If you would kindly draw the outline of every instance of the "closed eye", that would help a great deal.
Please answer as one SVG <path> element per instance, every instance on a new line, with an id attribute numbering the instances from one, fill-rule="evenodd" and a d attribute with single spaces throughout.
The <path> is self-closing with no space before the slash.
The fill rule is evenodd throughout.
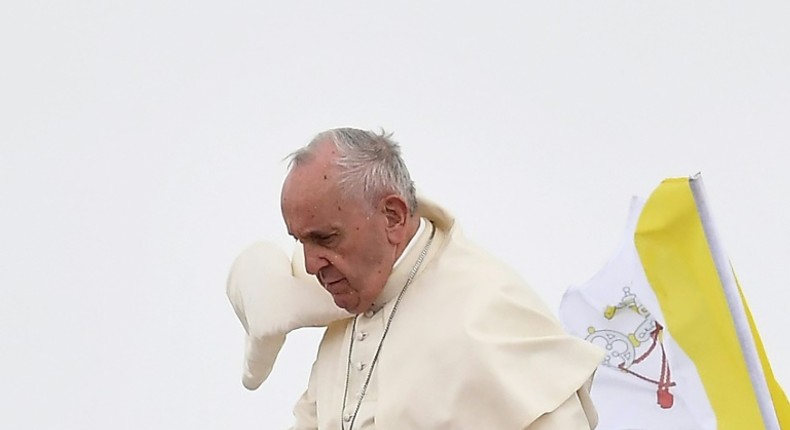
<path id="1" fill-rule="evenodd" d="M 294 240 L 303 244 L 310 244 L 328 248 L 330 248 L 337 245 L 340 237 L 340 232 L 334 230 L 327 232 L 315 231 L 309 232 L 304 236 L 302 237 L 296 234 L 290 233 L 288 234 L 295 239 Z"/>
<path id="2" fill-rule="evenodd" d="M 327 247 L 331 246 L 337 239 L 338 235 L 337 233 L 331 233 L 329 234 L 315 234 L 311 236 L 311 238 L 315 244 L 322 246 Z"/>

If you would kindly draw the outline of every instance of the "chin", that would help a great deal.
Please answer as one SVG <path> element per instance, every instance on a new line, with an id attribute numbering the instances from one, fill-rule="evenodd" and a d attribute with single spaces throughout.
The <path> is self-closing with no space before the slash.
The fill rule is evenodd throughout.
<path id="1" fill-rule="evenodd" d="M 355 315 L 363 313 L 371 307 L 371 304 L 367 304 L 357 303 L 353 305 L 343 306 L 337 305 L 340 307 L 350 313 Z"/>
<path id="2" fill-rule="evenodd" d="M 359 301 L 344 295 L 340 295 L 332 297 L 336 306 L 347 311 L 348 312 L 354 314 L 361 313 L 356 309 L 360 307 Z"/>
<path id="3" fill-rule="evenodd" d="M 365 311 L 366 310 L 362 308 L 358 305 L 354 305 L 356 306 L 340 306 L 341 308 L 354 315 L 359 314 Z"/>

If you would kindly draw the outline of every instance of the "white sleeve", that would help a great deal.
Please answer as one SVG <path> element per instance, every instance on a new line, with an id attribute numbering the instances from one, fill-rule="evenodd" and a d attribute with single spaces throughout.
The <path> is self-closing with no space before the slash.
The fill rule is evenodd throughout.
<path id="1" fill-rule="evenodd" d="M 314 379 L 317 360 L 313 364 L 307 388 L 295 405 L 293 412 L 295 419 L 295 425 L 289 430 L 318 430 L 317 407 L 315 392 L 315 384 Z"/>
<path id="2" fill-rule="evenodd" d="M 315 398 L 312 395 L 310 386 L 299 399 L 296 404 L 293 411 L 295 419 L 295 425 L 289 429 L 291 430 L 317 430 L 318 428 Z"/>

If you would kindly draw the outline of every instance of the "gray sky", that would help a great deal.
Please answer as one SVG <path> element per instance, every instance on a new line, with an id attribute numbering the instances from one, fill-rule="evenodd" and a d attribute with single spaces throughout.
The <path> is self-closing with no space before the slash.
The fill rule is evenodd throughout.
<path id="1" fill-rule="evenodd" d="M 245 392 L 240 383 L 243 331 L 223 293 L 231 260 L 250 242 L 264 237 L 290 247 L 278 210 L 279 190 L 285 168 L 281 158 L 325 128 L 343 125 L 394 131 L 420 191 L 454 211 L 465 233 L 519 269 L 555 311 L 567 285 L 583 282 L 603 266 L 621 238 L 631 194 L 647 196 L 662 178 L 702 172 L 722 239 L 742 283 L 780 383 L 790 389 L 790 350 L 786 342 L 787 263 L 790 259 L 790 175 L 787 170 L 790 135 L 790 3 L 779 1 L 386 2 L 228 2 L 146 1 L 6 2 L 0 8 L 0 287 L 0 427 L 11 429 L 157 429 L 284 428 L 291 423 L 291 407 L 305 386 L 320 331 L 310 330 L 291 336 L 269 381 L 256 392 Z"/>

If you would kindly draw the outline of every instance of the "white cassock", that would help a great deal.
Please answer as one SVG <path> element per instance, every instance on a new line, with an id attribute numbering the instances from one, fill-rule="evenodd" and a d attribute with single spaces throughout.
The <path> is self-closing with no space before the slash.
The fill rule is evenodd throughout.
<path id="1" fill-rule="evenodd" d="M 329 294 L 304 272 L 303 257 L 299 251 L 290 265 L 284 254 L 275 258 L 271 247 L 260 243 L 243 252 L 234 264 L 228 283 L 228 296 L 248 334 L 243 384 L 253 390 L 267 377 L 288 331 L 305 326 L 327 326 L 306 390 L 295 406 L 295 430 L 336 430 L 353 428 L 359 430 L 449 429 L 500 430 L 584 430 L 596 427 L 597 415 L 588 395 L 589 383 L 603 356 L 603 350 L 565 332 L 556 318 L 515 271 L 464 238 L 448 213 L 431 203 L 420 198 L 418 212 L 422 219 L 421 227 L 402 256 L 372 310 L 354 317 L 335 307 Z M 397 300 L 428 241 L 426 256 L 404 294 Z M 392 316 L 386 336 L 383 331 Z"/>

